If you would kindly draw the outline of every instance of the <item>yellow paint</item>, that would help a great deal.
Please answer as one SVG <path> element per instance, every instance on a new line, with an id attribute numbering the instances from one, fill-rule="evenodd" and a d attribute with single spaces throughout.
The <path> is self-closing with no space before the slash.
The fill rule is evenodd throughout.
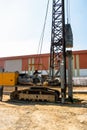
<path id="1" fill-rule="evenodd" d="M 19 73 L 11 72 L 1 72 L 0 75 L 0 85 L 3 86 L 13 86 L 17 84 L 18 74 Z"/>

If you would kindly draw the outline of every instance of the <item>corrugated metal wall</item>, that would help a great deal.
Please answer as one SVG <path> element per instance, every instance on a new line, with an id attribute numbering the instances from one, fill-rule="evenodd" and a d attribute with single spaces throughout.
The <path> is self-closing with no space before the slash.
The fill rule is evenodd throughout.
<path id="1" fill-rule="evenodd" d="M 24 72 L 24 71 L 29 72 L 30 70 L 34 70 L 33 71 L 37 68 L 39 68 L 39 70 L 46 72 L 44 71 L 49 71 L 49 65 L 50 67 L 49 60 L 50 54 L 42 54 L 39 56 L 40 55 L 32 55 L 22 56 L 6 57 L 0 58 L 0 66 L 2 69 L 3 67 L 5 71 L 11 71 L 11 72 L 15 71 Z M 73 71 L 73 76 L 87 76 L 87 57 L 86 59 L 87 55 L 87 50 L 84 50 L 80 51 L 73 51 L 72 65 Z M 31 69 L 31 67 L 30 63 L 31 64 L 33 65 Z M 41 65 L 36 65 L 39 64 Z M 40 60 L 39 59 L 40 56 Z"/>
<path id="2" fill-rule="evenodd" d="M 16 60 L 7 60 L 5 61 L 5 65 L 4 69 L 5 67 L 5 72 L 13 72 L 17 71 L 21 72 L 22 70 L 22 60 L 20 59 Z"/>

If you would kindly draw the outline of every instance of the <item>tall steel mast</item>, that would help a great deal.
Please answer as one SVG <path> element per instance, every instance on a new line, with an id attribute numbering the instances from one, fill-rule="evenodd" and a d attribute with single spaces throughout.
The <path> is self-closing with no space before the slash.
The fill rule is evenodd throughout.
<path id="1" fill-rule="evenodd" d="M 50 56 L 50 75 L 51 77 L 55 77 L 55 75 L 57 75 L 60 71 L 60 64 L 63 59 L 64 65 L 64 81 L 65 89 L 62 91 L 65 91 L 66 87 L 66 56 L 65 52 L 66 54 L 65 39 L 65 17 L 64 4 L 64 0 L 53 0 L 53 4 L 52 15 L 52 24 L 51 37 L 51 41 Z M 55 71 L 56 69 L 56 73 Z"/>

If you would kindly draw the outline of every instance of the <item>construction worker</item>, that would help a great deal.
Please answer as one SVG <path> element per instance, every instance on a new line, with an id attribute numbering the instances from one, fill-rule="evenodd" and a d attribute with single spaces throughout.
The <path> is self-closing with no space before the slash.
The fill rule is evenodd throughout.
<path id="1" fill-rule="evenodd" d="M 35 72 L 33 74 L 33 83 L 35 83 L 36 84 L 40 82 L 40 78 L 39 78 L 38 74 L 41 74 L 37 71 L 39 70 L 35 70 Z"/>

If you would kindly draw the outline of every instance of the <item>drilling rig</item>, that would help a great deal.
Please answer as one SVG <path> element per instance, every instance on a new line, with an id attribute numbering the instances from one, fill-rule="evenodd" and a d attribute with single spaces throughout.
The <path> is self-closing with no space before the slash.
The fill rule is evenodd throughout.
<path id="1" fill-rule="evenodd" d="M 67 85 L 66 80 L 66 55 L 67 51 L 66 53 L 66 48 L 72 48 L 73 46 L 73 36 L 71 26 L 68 22 L 68 21 L 67 19 L 67 24 L 65 24 L 65 7 L 64 9 L 65 5 L 64 0 L 53 0 L 53 4 L 52 17 L 52 25 L 51 40 L 50 57 L 50 77 L 54 78 L 55 77 L 59 74 L 61 79 L 61 94 L 62 102 L 64 102 L 66 97 L 66 89 Z M 70 75 L 70 74 L 68 75 L 69 77 Z M 67 3 L 68 5 L 68 0 Z M 71 73 L 71 69 L 70 72 Z"/>
<path id="2" fill-rule="evenodd" d="M 67 43 L 70 47 L 72 43 L 72 33 L 70 24 L 66 24 L 65 26 L 65 13 L 64 4 L 64 0 L 53 0 L 52 9 L 52 21 L 51 38 L 50 56 L 50 70 L 49 77 L 50 77 L 52 81 L 56 78 L 54 77 L 60 76 L 61 80 L 61 95 L 62 103 L 64 103 L 66 96 L 66 45 Z M 54 102 L 59 100 L 60 98 L 60 93 L 59 91 L 46 86 L 45 87 L 43 86 L 36 85 L 29 87 L 29 89 L 21 90 L 17 90 L 17 86 L 15 90 L 15 91 L 10 94 L 10 97 L 13 101 L 14 99 L 21 100 L 27 100 L 32 101 L 30 100 L 39 101 L 45 101 Z"/>

